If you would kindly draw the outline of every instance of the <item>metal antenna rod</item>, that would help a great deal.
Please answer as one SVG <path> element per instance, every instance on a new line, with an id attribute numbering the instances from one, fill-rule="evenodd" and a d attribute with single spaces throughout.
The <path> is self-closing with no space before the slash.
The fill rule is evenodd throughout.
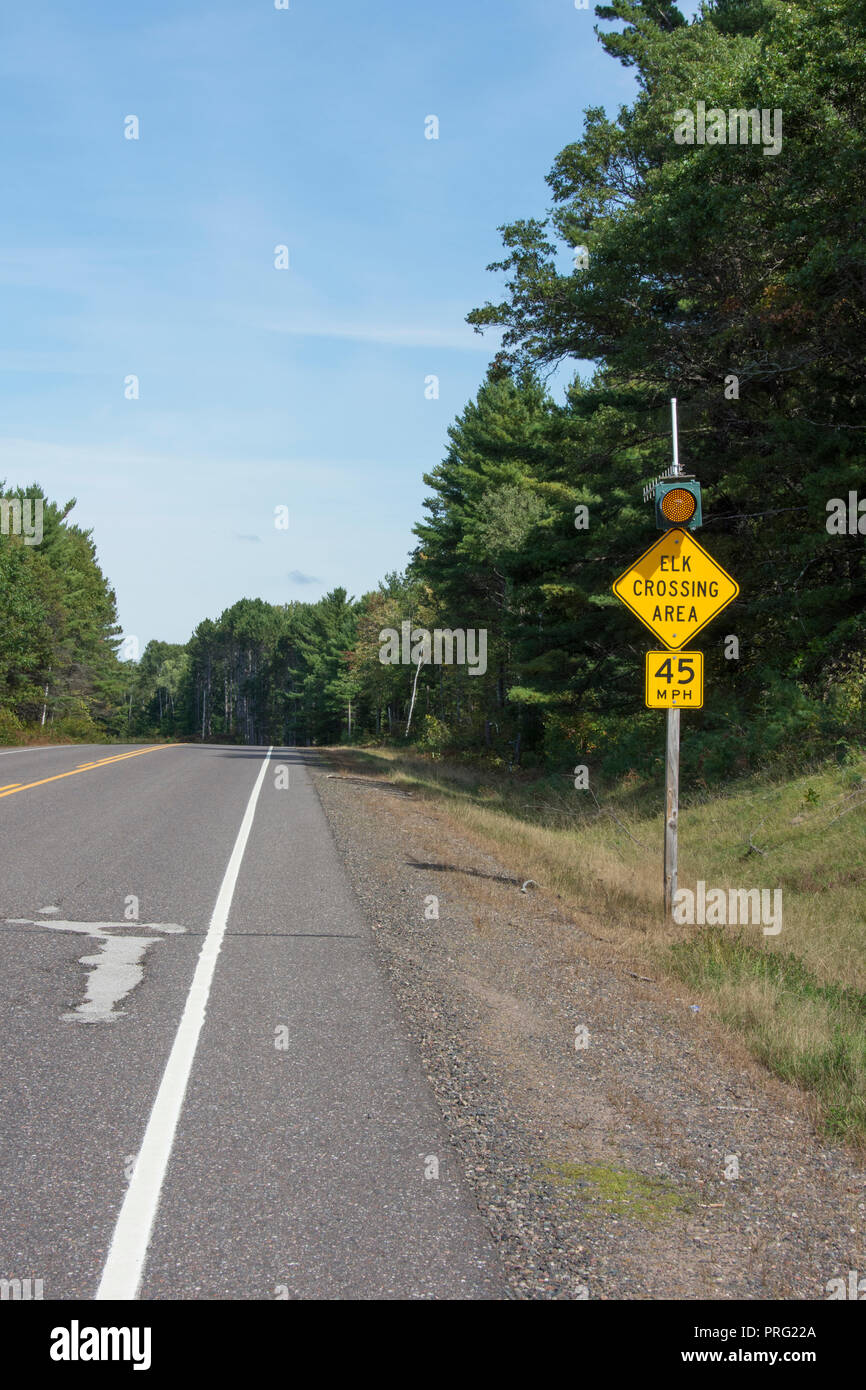
<path id="1" fill-rule="evenodd" d="M 681 471 L 680 467 L 678 449 L 677 407 L 677 403 L 676 398 L 671 398 L 671 405 L 672 424 L 673 440 L 673 458 L 672 475 L 679 476 Z"/>

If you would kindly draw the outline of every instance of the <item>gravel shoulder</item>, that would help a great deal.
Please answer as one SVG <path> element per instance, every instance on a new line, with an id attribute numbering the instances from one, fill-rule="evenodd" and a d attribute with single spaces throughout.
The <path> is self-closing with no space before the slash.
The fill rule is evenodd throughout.
<path id="1" fill-rule="evenodd" d="M 678 986 L 641 977 L 604 936 L 604 923 L 567 913 L 541 887 L 523 886 L 497 862 L 495 848 L 456 829 L 441 806 L 364 771 L 349 753 L 333 753 L 308 766 L 354 889 L 374 932 L 377 951 L 424 1065 L 461 1167 L 505 1262 L 512 1296 L 523 1299 L 827 1299 L 828 1281 L 866 1270 L 866 1174 L 854 1156 L 815 1137 L 805 1097 L 755 1064 L 735 1037 Z"/>

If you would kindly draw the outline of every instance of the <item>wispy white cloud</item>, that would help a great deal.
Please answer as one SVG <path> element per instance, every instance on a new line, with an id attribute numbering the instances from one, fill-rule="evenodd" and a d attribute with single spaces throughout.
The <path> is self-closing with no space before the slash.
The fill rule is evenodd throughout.
<path id="1" fill-rule="evenodd" d="M 316 337 L 374 343 L 389 346 L 469 351 L 476 351 L 491 356 L 496 349 L 496 330 L 480 335 L 468 326 L 440 328 L 431 325 L 333 322 L 322 318 L 299 320 L 271 319 L 263 321 L 260 326 L 267 331 L 296 337 Z"/>
<path id="2" fill-rule="evenodd" d="M 370 460 L 348 459 L 336 460 L 300 457 L 249 460 L 232 456 L 215 459 L 212 455 L 174 454 L 167 451 L 145 450 L 107 444 L 70 444 L 0 436 L 0 475 L 32 478 L 44 471 L 51 474 L 62 472 L 72 483 L 79 481 L 105 486 L 114 484 L 119 492 L 130 492 L 130 478 L 140 477 L 145 491 L 148 478 L 167 475 L 176 479 L 177 489 L 192 476 L 196 486 L 202 470 L 212 475 L 216 466 L 222 477 L 269 481 L 275 474 L 285 480 L 303 482 L 307 487 L 327 491 L 335 485 L 361 476 L 373 466 Z"/>

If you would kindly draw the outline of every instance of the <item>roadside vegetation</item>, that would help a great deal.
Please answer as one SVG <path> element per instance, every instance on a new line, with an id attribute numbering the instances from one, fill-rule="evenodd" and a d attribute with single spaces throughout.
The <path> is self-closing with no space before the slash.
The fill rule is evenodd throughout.
<path id="1" fill-rule="evenodd" d="M 645 972 L 681 980 L 745 1038 L 752 1053 L 780 1077 L 811 1093 L 817 1123 L 825 1134 L 866 1145 L 866 759 L 862 752 L 818 763 L 798 776 L 755 776 L 714 791 L 699 787 L 683 791 L 680 820 L 680 886 L 694 890 L 699 879 L 709 888 L 782 888 L 782 930 L 765 936 L 761 925 L 678 925 L 664 919 L 662 909 L 662 784 L 629 776 L 591 790 L 576 790 L 569 778 L 492 771 L 387 747 L 365 750 L 331 750 L 345 769 L 386 777 L 429 799 L 461 831 L 490 847 L 514 876 L 557 896 Z"/>

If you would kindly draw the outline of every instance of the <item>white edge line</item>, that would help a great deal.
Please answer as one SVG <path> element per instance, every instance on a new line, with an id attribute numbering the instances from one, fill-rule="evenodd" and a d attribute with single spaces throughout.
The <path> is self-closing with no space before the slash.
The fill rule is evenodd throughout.
<path id="1" fill-rule="evenodd" d="M 88 745 L 63 745 L 50 744 L 46 745 L 23 746 L 0 751 L 1 756 L 31 752 L 59 750 L 74 747 L 80 747 Z"/>
<path id="2" fill-rule="evenodd" d="M 135 1300 L 141 1282 L 149 1242 L 204 1019 L 216 965 L 224 937 L 229 911 L 265 773 L 274 745 L 269 746 L 250 798 L 225 872 L 173 1044 L 136 1160 L 134 1172 L 122 1204 L 96 1296 L 97 1300 Z"/>

